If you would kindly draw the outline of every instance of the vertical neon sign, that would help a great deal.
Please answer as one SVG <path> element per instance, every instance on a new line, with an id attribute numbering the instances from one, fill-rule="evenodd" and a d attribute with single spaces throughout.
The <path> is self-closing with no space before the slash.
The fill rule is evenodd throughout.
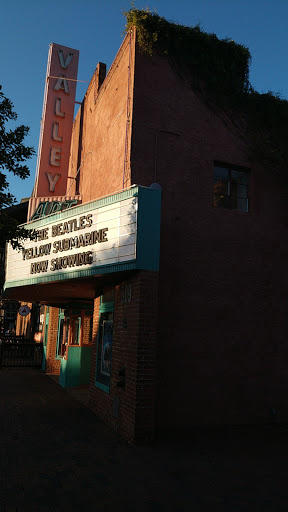
<path id="1" fill-rule="evenodd" d="M 49 50 L 46 81 L 39 144 L 36 178 L 34 192 L 34 197 L 64 196 L 66 194 L 69 159 L 76 90 L 79 54 L 78 50 L 73 49 L 52 43 Z"/>

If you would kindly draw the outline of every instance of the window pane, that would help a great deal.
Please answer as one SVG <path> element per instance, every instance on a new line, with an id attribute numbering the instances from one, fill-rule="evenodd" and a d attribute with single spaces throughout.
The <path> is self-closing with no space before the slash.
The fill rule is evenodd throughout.
<path id="1" fill-rule="evenodd" d="M 80 323 L 81 319 L 79 318 L 77 318 L 76 320 L 75 318 L 74 329 L 73 344 L 79 344 L 79 339 Z"/>
<path id="2" fill-rule="evenodd" d="M 214 166 L 214 207 L 219 207 L 248 212 L 248 185 L 249 173 L 246 171 L 242 171 L 218 166 Z"/>
<path id="3" fill-rule="evenodd" d="M 228 195 L 229 197 L 229 174 L 228 169 L 216 166 L 214 169 L 214 207 L 224 207 L 229 208 L 227 202 L 229 202 Z"/>
<path id="4" fill-rule="evenodd" d="M 230 198 L 228 195 L 214 193 L 214 207 L 231 208 L 230 203 L 231 203 Z"/>
<path id="5" fill-rule="evenodd" d="M 236 183 L 231 183 L 231 196 L 245 198 L 247 198 L 247 186 L 245 185 L 240 185 Z"/>
<path id="6" fill-rule="evenodd" d="M 228 196 L 228 181 L 226 181 L 222 178 L 218 178 L 218 181 L 214 182 L 214 206 L 217 207 L 228 207 L 224 205 L 226 205 Z"/>
<path id="7" fill-rule="evenodd" d="M 231 173 L 231 180 L 232 182 L 236 182 L 240 184 L 247 185 L 248 183 L 248 173 L 244 171 L 240 171 L 232 170 Z"/>
<path id="8" fill-rule="evenodd" d="M 232 208 L 239 211 L 243 211 L 248 212 L 248 172 L 232 170 L 231 173 L 231 191 L 232 201 L 233 205 Z"/>
<path id="9" fill-rule="evenodd" d="M 60 356 L 61 354 L 61 349 L 63 341 L 63 337 L 64 323 L 64 318 L 62 318 L 59 323 L 59 334 L 58 341 L 57 352 L 57 356 Z"/>
<path id="10" fill-rule="evenodd" d="M 241 198 L 237 198 L 236 203 L 236 207 L 235 209 L 239 211 L 248 212 L 248 199 Z"/>
<path id="11" fill-rule="evenodd" d="M 226 168 L 215 166 L 214 169 L 214 180 L 220 178 L 218 179 L 222 179 L 228 181 L 229 177 L 229 170 Z"/>
<path id="12" fill-rule="evenodd" d="M 48 333 L 49 323 L 49 306 L 46 307 L 45 324 L 45 329 L 44 338 L 43 342 L 44 346 L 47 346 Z"/>
<path id="13" fill-rule="evenodd" d="M 68 344 L 69 327 L 70 318 L 68 316 L 66 319 L 66 323 L 65 338 L 65 345 L 66 343 Z"/>

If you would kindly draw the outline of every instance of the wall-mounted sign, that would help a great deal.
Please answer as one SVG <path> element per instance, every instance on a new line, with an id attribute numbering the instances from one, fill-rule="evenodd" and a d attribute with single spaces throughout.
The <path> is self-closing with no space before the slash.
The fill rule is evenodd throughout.
<path id="1" fill-rule="evenodd" d="M 24 305 L 20 306 L 20 307 L 18 311 L 21 316 L 27 316 L 30 312 L 31 311 L 29 306 L 25 305 Z"/>
<path id="2" fill-rule="evenodd" d="M 3 297 L 23 298 L 23 287 L 28 287 L 24 295 L 29 294 L 29 285 L 41 284 L 41 292 L 45 298 L 45 284 L 69 279 L 88 278 L 109 273 L 139 269 L 159 270 L 161 192 L 136 186 L 122 192 L 48 216 L 24 225 L 29 229 L 36 231 L 37 240 L 25 241 L 22 252 L 14 250 L 10 244 L 7 245 L 6 274 Z M 131 302 L 131 289 L 126 287 L 124 301 Z M 54 292 L 57 296 L 57 286 Z"/>
<path id="3" fill-rule="evenodd" d="M 25 242 L 22 252 L 14 251 L 9 244 L 6 271 L 6 281 L 20 281 L 24 279 L 36 279 L 40 276 L 53 276 L 57 281 L 57 274 L 66 273 L 98 266 L 136 259 L 137 217 L 137 209 L 138 197 L 132 198 L 95 209 L 83 211 L 83 205 L 63 212 L 34 223 L 30 223 L 28 227 L 33 228 L 37 225 L 37 240 Z"/>
<path id="4" fill-rule="evenodd" d="M 68 200 L 60 201 L 42 201 L 40 202 L 35 210 L 29 220 L 31 221 L 36 220 L 38 219 L 57 212 L 63 211 L 72 207 L 78 204 L 78 199 L 66 199 Z"/>
<path id="5" fill-rule="evenodd" d="M 50 46 L 48 58 L 47 71 L 40 136 L 36 178 L 34 195 L 42 197 L 57 195 L 57 196 L 66 194 L 70 147 L 74 112 L 77 77 L 79 51 L 53 43 Z"/>
<path id="6" fill-rule="evenodd" d="M 130 282 L 129 284 L 125 284 L 121 286 L 121 303 L 123 304 L 130 303 L 132 299 L 132 287 Z"/>
<path id="7" fill-rule="evenodd" d="M 33 220 L 37 220 L 48 215 L 58 212 L 63 211 L 77 205 L 81 204 L 82 200 L 81 195 L 67 195 L 63 196 L 43 197 L 38 197 L 32 196 L 29 200 L 27 219 L 29 221 Z"/>

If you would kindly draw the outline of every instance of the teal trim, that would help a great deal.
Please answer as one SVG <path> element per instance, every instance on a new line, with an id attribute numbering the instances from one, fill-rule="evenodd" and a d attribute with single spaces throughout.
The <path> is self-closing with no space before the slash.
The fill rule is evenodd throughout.
<path id="1" fill-rule="evenodd" d="M 92 346 L 82 346 L 81 349 L 81 357 L 80 376 L 80 380 L 79 385 L 84 385 L 89 384 L 90 380 L 91 367 L 92 351 Z"/>
<path id="2" fill-rule="evenodd" d="M 59 350 L 59 345 L 63 344 L 62 343 L 62 339 L 60 339 L 60 332 L 63 338 L 63 328 L 62 331 L 60 330 L 61 322 L 65 317 L 65 313 L 60 310 L 58 315 L 58 319 L 57 336 L 56 350 L 55 359 L 58 359 L 56 360 L 62 359 L 60 355 L 58 354 Z"/>
<path id="3" fill-rule="evenodd" d="M 81 355 L 81 347 L 77 346 L 69 346 L 68 353 L 68 358 L 61 360 L 59 383 L 62 387 L 78 387 L 80 379 Z"/>
<path id="4" fill-rule="evenodd" d="M 104 303 L 101 302 L 102 301 L 102 297 L 101 295 L 100 305 L 100 313 L 107 312 L 113 312 L 114 310 L 114 302 L 110 302 Z"/>
<path id="5" fill-rule="evenodd" d="M 83 385 L 89 384 L 90 378 L 92 347 L 90 346 L 77 346 L 70 345 L 68 351 L 68 359 L 61 359 L 59 383 L 63 388 L 76 387 Z"/>
<path id="6" fill-rule="evenodd" d="M 49 306 L 46 306 L 45 323 L 45 330 L 44 335 L 43 346 L 46 347 L 47 345 L 48 336 L 49 320 L 50 309 Z"/>
<path id="7" fill-rule="evenodd" d="M 52 275 L 48 276 L 43 276 L 32 279 L 28 279 L 22 280 L 12 281 L 5 283 L 4 287 L 4 291 L 10 288 L 15 288 L 21 286 L 26 286 L 39 284 L 51 282 L 55 282 L 72 279 L 77 279 L 110 273 L 125 271 L 130 270 L 134 270 L 137 268 L 136 264 L 136 260 L 132 260 L 132 262 L 126 262 L 114 264 L 110 264 L 97 267 L 64 273 L 57 274 L 57 276 Z"/>
<path id="8" fill-rule="evenodd" d="M 138 269 L 142 269 L 155 271 L 159 271 L 160 243 L 161 213 L 161 191 L 155 189 L 139 188 L 138 194 L 139 198 L 138 204 L 137 227 L 137 262 L 136 264 Z"/>
<path id="9" fill-rule="evenodd" d="M 84 205 L 77 206 L 72 209 L 66 210 L 61 213 L 52 215 L 54 223 L 70 216 L 72 211 L 77 215 L 117 202 L 138 196 L 137 231 L 137 236 L 136 259 L 121 262 L 62 272 L 55 274 L 43 275 L 36 277 L 20 280 L 5 282 L 3 290 L 3 298 L 9 298 L 9 289 L 23 286 L 27 286 L 48 283 L 57 283 L 63 281 L 74 279 L 80 279 L 132 270 L 141 269 L 159 271 L 160 241 L 161 213 L 161 193 L 159 190 L 142 187 L 132 187 L 131 189 Z M 47 216 L 40 221 L 36 221 L 29 224 L 29 228 L 36 228 L 44 227 L 45 223 L 51 223 L 51 217 Z"/>
<path id="10" fill-rule="evenodd" d="M 78 329 L 77 338 L 78 344 L 80 343 L 81 327 L 81 311 L 80 314 L 78 317 L 79 322 L 78 325 Z"/>
<path id="11" fill-rule="evenodd" d="M 61 357 L 60 367 L 59 384 L 60 385 L 65 388 L 66 386 L 66 374 L 67 360 L 62 358 Z"/>
<path id="12" fill-rule="evenodd" d="M 100 383 L 96 381 L 95 382 L 95 387 L 97 387 L 106 392 L 109 393 L 110 389 L 110 387 Z"/>
<path id="13" fill-rule="evenodd" d="M 99 208 L 134 197 L 138 195 L 139 186 L 135 186 L 127 190 L 106 197 L 65 210 L 59 213 L 52 214 L 38 220 L 33 221 L 27 224 L 24 224 L 23 227 L 27 229 L 36 229 L 41 228 L 48 224 L 60 221 L 62 221 L 67 218 L 80 215 Z"/>

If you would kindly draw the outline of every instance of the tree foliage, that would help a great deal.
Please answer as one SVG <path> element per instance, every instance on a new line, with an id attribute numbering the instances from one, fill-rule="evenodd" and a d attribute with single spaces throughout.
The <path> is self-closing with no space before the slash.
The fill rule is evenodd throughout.
<path id="1" fill-rule="evenodd" d="M 0 234 L 1 246 L 3 247 L 6 241 L 10 241 L 13 247 L 20 248 L 23 240 L 30 237 L 31 233 L 24 229 L 18 227 L 19 221 L 16 214 L 13 216 L 13 209 L 8 208 L 15 204 L 15 198 L 9 191 L 8 173 L 11 172 L 23 180 L 28 177 L 30 173 L 25 161 L 35 154 L 33 147 L 25 146 L 24 141 L 29 132 L 29 126 L 21 125 L 13 129 L 7 126 L 12 122 L 17 120 L 17 115 L 13 108 L 13 103 L 3 94 L 1 84 L 0 86 Z"/>
<path id="2" fill-rule="evenodd" d="M 135 27 L 140 51 L 151 56 L 155 52 L 167 58 L 174 69 L 209 106 L 219 115 L 229 115 L 231 127 L 236 130 L 237 134 L 246 141 L 250 151 L 251 162 L 256 161 L 262 164 L 264 168 L 277 175 L 287 182 L 288 154 L 287 146 L 288 130 L 288 101 L 271 92 L 260 94 L 252 86 L 249 80 L 249 68 L 251 60 L 251 56 L 248 48 L 229 39 L 218 39 L 215 34 L 205 33 L 197 24 L 195 27 L 185 26 L 170 22 L 156 14 L 149 11 L 136 9 L 132 3 L 132 7 L 126 14 L 126 32 Z"/>

